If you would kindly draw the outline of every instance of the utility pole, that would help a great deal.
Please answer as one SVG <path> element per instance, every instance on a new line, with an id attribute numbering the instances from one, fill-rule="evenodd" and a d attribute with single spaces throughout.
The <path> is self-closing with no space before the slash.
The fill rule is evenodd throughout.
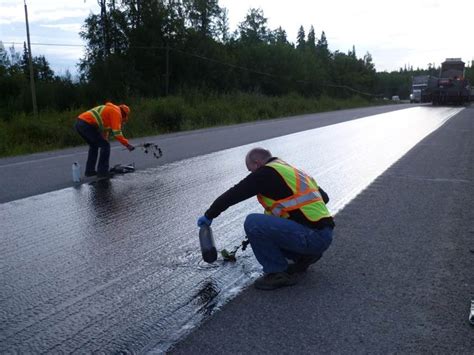
<path id="1" fill-rule="evenodd" d="M 24 0 L 25 17 L 26 21 L 27 40 L 28 48 L 29 67 L 30 77 L 30 84 L 32 97 L 33 111 L 35 119 L 39 118 L 38 117 L 38 111 L 37 107 L 36 94 L 34 78 L 34 73 L 33 69 L 32 56 L 30 38 L 29 28 L 28 15 L 27 9 L 26 0 Z"/>
<path id="2" fill-rule="evenodd" d="M 169 44 L 167 41 L 166 46 L 166 66 L 165 85 L 165 95 L 168 96 L 169 90 L 169 75 L 170 77 L 169 68 Z"/>
<path id="3" fill-rule="evenodd" d="M 101 14 L 101 24 L 103 47 L 103 55 L 104 61 L 107 56 L 108 52 L 108 48 L 107 33 L 106 29 L 107 25 L 106 21 L 106 0 L 100 0 Z"/>

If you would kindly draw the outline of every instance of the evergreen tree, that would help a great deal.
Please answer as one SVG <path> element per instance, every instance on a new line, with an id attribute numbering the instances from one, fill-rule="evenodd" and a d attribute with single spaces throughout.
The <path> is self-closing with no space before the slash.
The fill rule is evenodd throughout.
<path id="1" fill-rule="evenodd" d="M 29 53 L 26 44 L 26 42 L 24 42 L 23 49 L 23 51 L 20 62 L 19 64 L 24 76 L 29 79 L 30 75 L 29 66 Z"/>
<path id="2" fill-rule="evenodd" d="M 2 42 L 0 40 L 0 71 L 1 69 L 4 73 L 10 66 L 10 62 L 8 54 L 4 47 Z"/>
<path id="3" fill-rule="evenodd" d="M 217 27 L 218 21 L 222 11 L 218 4 L 218 0 L 183 0 L 184 8 L 186 12 L 185 15 L 190 25 L 190 27 L 198 32 L 203 36 L 207 37 L 216 38 L 218 33 Z"/>
<path id="4" fill-rule="evenodd" d="M 307 47 L 312 51 L 314 51 L 316 47 L 316 39 L 314 27 L 311 25 L 308 35 L 306 43 Z"/>
<path id="5" fill-rule="evenodd" d="M 54 73 L 44 55 L 36 56 L 32 58 L 33 73 L 35 81 L 41 80 L 44 81 L 52 81 L 54 78 Z M 21 57 L 20 64 L 21 69 L 26 79 L 29 80 L 30 76 L 29 59 L 29 55 L 26 43 L 24 43 L 24 48 L 23 53 Z"/>
<path id="6" fill-rule="evenodd" d="M 54 73 L 44 55 L 40 55 L 42 56 L 35 57 L 33 62 L 33 66 L 35 69 L 35 75 L 37 75 L 38 79 L 42 81 L 49 81 L 49 82 L 53 81 L 55 77 Z"/>
<path id="7" fill-rule="evenodd" d="M 281 44 L 285 45 L 289 44 L 286 32 L 281 26 L 272 32 L 272 36 L 275 44 Z"/>
<path id="8" fill-rule="evenodd" d="M 229 42 L 230 38 L 230 29 L 229 25 L 228 10 L 225 8 L 220 9 L 222 10 L 216 21 L 216 31 L 217 37 L 221 42 L 225 44 Z"/>
<path id="9" fill-rule="evenodd" d="M 354 59 L 358 58 L 356 56 L 355 44 L 354 46 L 353 44 L 352 51 L 350 49 L 348 52 L 348 56 Z"/>
<path id="10" fill-rule="evenodd" d="M 300 27 L 297 34 L 297 44 L 296 48 L 299 50 L 304 50 L 305 46 L 305 32 L 303 26 L 300 26 Z"/>
<path id="11" fill-rule="evenodd" d="M 317 54 L 322 60 L 326 61 L 329 57 L 330 53 L 328 48 L 328 44 L 325 33 L 326 32 L 322 31 L 320 39 L 317 41 L 316 50 Z"/>

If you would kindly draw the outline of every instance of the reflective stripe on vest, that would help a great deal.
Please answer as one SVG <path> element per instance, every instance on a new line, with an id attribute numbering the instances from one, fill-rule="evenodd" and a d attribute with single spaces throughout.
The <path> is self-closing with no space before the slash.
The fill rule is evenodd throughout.
<path id="1" fill-rule="evenodd" d="M 123 134 L 121 130 L 112 130 L 112 134 L 114 137 L 119 136 L 123 136 Z"/>
<path id="2" fill-rule="evenodd" d="M 299 209 L 310 221 L 317 221 L 322 218 L 331 216 L 324 203 L 317 184 L 310 176 L 280 160 L 276 160 L 265 165 L 276 170 L 281 176 L 287 185 L 293 192 L 291 196 L 276 201 L 262 195 L 258 195 L 259 202 L 265 207 L 266 213 L 285 218 L 289 217 L 288 212 Z"/>
<path id="3" fill-rule="evenodd" d="M 102 105 L 95 107 L 88 111 L 92 114 L 96 121 L 101 132 L 104 132 L 105 129 L 104 128 L 103 121 L 101 115 L 105 107 L 105 105 Z"/>

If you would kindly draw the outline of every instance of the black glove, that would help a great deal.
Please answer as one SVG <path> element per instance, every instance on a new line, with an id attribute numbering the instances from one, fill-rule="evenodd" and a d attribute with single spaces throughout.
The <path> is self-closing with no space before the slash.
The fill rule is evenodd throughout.
<path id="1" fill-rule="evenodd" d="M 127 144 L 127 148 L 130 152 L 134 150 L 135 148 L 133 145 L 129 144 L 128 146 Z"/>

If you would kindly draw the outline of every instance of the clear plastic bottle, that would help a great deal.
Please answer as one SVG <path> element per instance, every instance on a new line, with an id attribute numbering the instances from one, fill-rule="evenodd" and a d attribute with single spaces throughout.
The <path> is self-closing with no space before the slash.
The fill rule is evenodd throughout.
<path id="1" fill-rule="evenodd" d="M 206 225 L 200 226 L 199 235 L 200 244 L 203 260 L 208 263 L 213 263 L 217 258 L 217 250 L 215 244 L 211 227 Z"/>
<path id="2" fill-rule="evenodd" d="M 72 176 L 73 182 L 77 183 L 81 181 L 81 170 L 80 165 L 78 162 L 74 162 L 72 165 Z"/>
<path id="3" fill-rule="evenodd" d="M 470 312 L 469 319 L 470 324 L 474 326 L 474 299 L 472 299 L 471 302 Z"/>

